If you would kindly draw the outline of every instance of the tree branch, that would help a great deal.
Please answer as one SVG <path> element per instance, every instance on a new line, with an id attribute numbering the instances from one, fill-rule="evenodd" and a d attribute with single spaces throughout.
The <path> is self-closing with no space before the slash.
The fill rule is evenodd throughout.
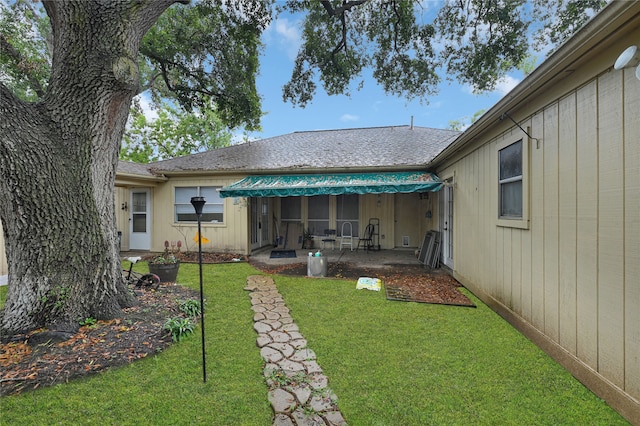
<path id="1" fill-rule="evenodd" d="M 17 69 L 24 73 L 32 88 L 40 98 L 44 97 L 45 92 L 42 86 L 36 77 L 32 72 L 32 64 L 25 58 L 21 54 L 5 37 L 4 35 L 0 34 L 0 50 L 8 54 L 8 55 L 15 63 Z"/>

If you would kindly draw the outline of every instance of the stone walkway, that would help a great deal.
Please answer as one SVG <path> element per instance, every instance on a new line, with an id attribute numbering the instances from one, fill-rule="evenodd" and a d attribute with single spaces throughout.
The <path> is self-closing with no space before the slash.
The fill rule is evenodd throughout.
<path id="1" fill-rule="evenodd" d="M 347 424 L 337 406 L 337 398 L 328 386 L 328 380 L 317 363 L 315 353 L 307 347 L 307 342 L 299 331 L 271 277 L 256 275 L 248 277 L 245 289 L 250 292 L 251 302 L 254 313 L 254 329 L 258 333 L 257 345 L 265 362 L 264 373 L 269 390 L 268 399 L 274 411 L 273 426 L 300 425 L 323 425 L 328 426 L 339 425 L 343 426 Z"/>

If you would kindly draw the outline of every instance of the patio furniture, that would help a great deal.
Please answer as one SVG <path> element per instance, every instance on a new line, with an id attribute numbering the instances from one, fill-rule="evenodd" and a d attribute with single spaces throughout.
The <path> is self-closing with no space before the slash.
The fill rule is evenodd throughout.
<path id="1" fill-rule="evenodd" d="M 349 246 L 351 251 L 353 251 L 353 235 L 352 226 L 351 222 L 343 222 L 341 229 L 341 233 L 340 250 L 342 250 L 343 246 Z"/>
<path id="2" fill-rule="evenodd" d="M 337 231 L 334 229 L 325 229 L 324 232 L 324 238 L 320 241 L 322 241 L 322 246 L 323 250 L 325 247 L 325 243 L 331 243 L 331 247 L 332 251 L 335 248 L 336 236 Z"/>
<path id="3" fill-rule="evenodd" d="M 366 227 L 362 237 L 359 238 L 356 250 L 357 252 L 362 242 L 364 250 L 369 250 L 373 249 L 373 241 L 374 225 L 369 223 Z"/>

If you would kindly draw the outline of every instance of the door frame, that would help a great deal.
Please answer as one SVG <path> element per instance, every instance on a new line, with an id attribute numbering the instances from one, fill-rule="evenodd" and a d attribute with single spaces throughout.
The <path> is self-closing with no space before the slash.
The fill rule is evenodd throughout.
<path id="1" fill-rule="evenodd" d="M 446 179 L 443 179 L 444 185 L 441 198 L 441 213 L 439 223 L 439 228 L 442 238 L 441 262 L 447 267 L 453 270 L 454 264 L 454 180 L 453 176 Z"/>
<path id="2" fill-rule="evenodd" d="M 151 188 L 134 188 L 129 191 L 129 250 L 150 250 L 151 248 L 151 198 Z M 146 207 L 144 214 L 145 214 L 145 226 L 146 232 L 142 233 L 138 232 L 134 232 L 133 228 L 134 222 L 133 218 L 135 214 L 139 214 L 143 212 L 136 212 L 134 204 L 134 194 L 138 194 L 141 193 L 146 193 L 145 201 Z"/>

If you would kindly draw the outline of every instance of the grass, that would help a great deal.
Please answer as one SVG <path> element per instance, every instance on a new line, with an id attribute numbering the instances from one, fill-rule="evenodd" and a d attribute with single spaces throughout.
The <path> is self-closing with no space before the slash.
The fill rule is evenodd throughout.
<path id="1" fill-rule="evenodd" d="M 584 387 L 556 363 L 473 296 L 466 294 L 478 305 L 478 309 L 386 301 L 384 292 L 356 291 L 354 281 L 299 278 L 275 276 L 276 283 L 301 331 L 308 341 L 339 399 L 337 403 L 350 425 L 561 424 L 627 424 L 619 415 Z M 255 342 L 249 298 L 242 289 L 247 276 L 258 272 L 246 264 L 205 266 L 206 324 L 208 383 L 202 384 L 200 341 L 199 331 L 161 354 L 122 368 L 66 384 L 0 399 L 0 411 L 6 424 L 151 424 L 270 425 L 272 415 L 261 370 L 262 364 Z M 179 282 L 198 288 L 198 267 L 184 263 L 180 269 Z"/>

